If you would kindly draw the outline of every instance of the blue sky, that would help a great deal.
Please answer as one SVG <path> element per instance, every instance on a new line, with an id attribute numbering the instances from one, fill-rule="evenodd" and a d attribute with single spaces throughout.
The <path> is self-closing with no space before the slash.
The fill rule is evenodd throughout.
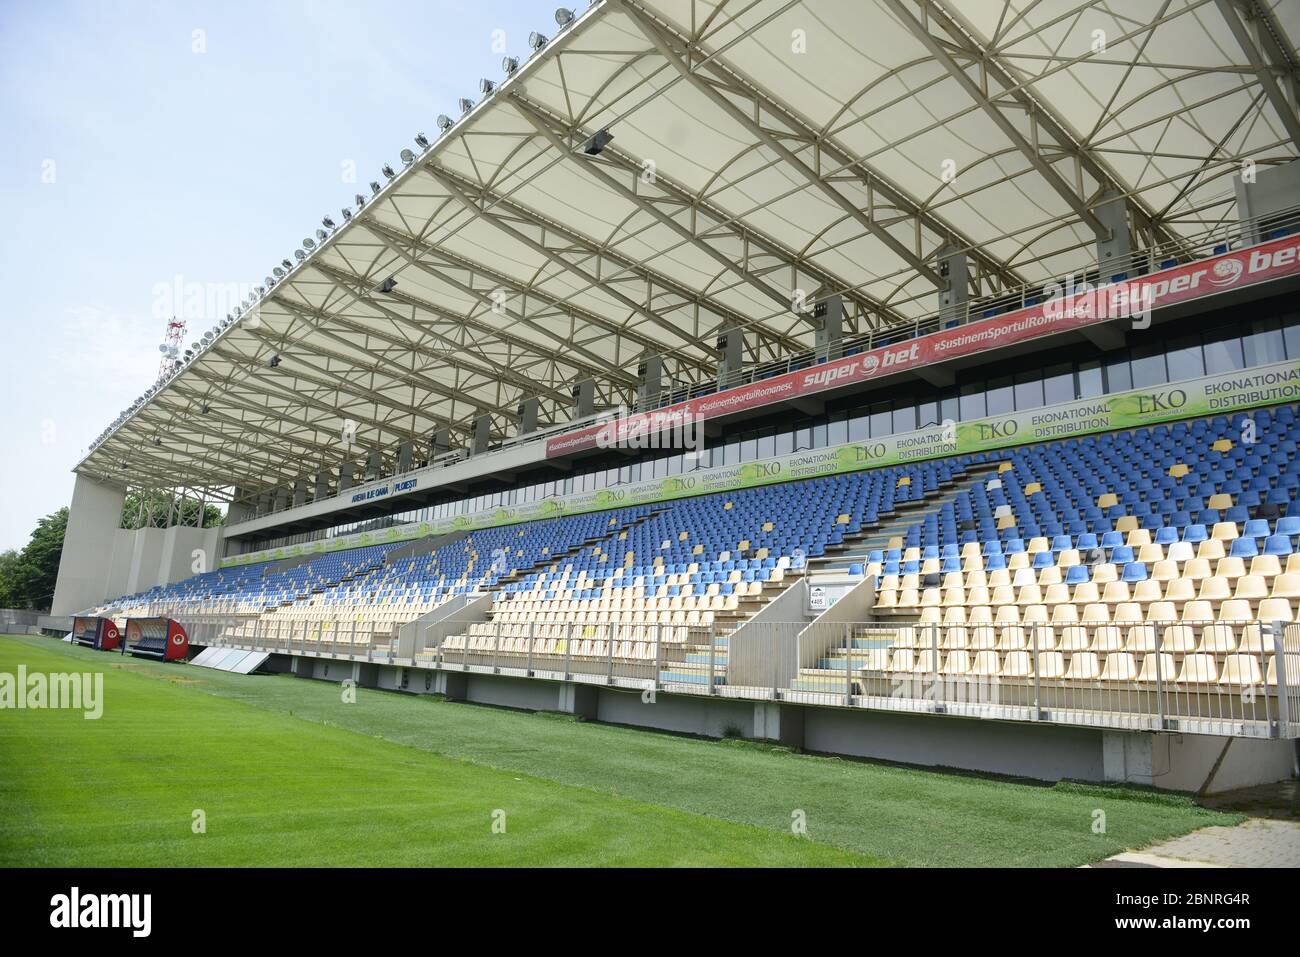
<path id="1" fill-rule="evenodd" d="M 1 433 L 5 455 L 0 472 L 0 549 L 23 546 L 38 518 L 70 502 L 73 468 L 90 441 L 156 377 L 163 322 L 156 317 L 156 286 L 173 282 L 254 283 L 358 191 L 343 179 L 344 163 L 355 161 L 358 181 L 367 182 L 421 131 L 433 139 L 439 112 L 454 114 L 457 97 L 477 98 L 479 77 L 499 78 L 502 53 L 493 49 L 494 31 L 503 31 L 506 51 L 524 60 L 531 29 L 553 36 L 555 0 L 293 0 L 148 3 L 119 0 L 74 3 L 7 0 L 0 7 L 0 172 L 3 184 L 0 272 L 5 280 Z M 191 325 L 202 333 L 220 315 Z"/>

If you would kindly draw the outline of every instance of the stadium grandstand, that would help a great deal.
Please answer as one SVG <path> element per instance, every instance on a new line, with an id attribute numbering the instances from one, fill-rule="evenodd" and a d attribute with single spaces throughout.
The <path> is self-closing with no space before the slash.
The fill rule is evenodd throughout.
<path id="1" fill-rule="evenodd" d="M 529 38 L 530 49 L 410 144 L 282 261 L 101 435 L 79 464 L 52 615 L 183 627 L 194 663 L 276 671 L 715 736 L 725 729 L 810 750 L 1054 779 L 1065 777 L 1193 790 L 1271 782 L 1293 775 L 1300 732 L 1300 64 L 1300 6 L 1289 2 L 1015 3 L 938 0 L 597 0 Z M 189 502 L 225 508 L 225 523 L 208 528 Z M 124 501 L 135 493 L 146 519 L 120 528 Z"/>

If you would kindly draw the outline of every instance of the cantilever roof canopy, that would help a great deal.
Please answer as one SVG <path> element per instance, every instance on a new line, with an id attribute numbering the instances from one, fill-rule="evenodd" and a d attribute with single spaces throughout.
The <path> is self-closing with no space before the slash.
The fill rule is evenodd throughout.
<path id="1" fill-rule="evenodd" d="M 271 487 L 340 462 L 345 420 L 355 421 L 358 445 L 392 452 L 403 438 L 422 444 L 440 426 L 466 437 L 476 416 L 491 415 L 493 439 L 514 435 L 518 402 L 537 395 L 542 425 L 566 420 L 574 382 L 595 378 L 598 406 L 614 406 L 634 396 L 638 360 L 647 353 L 666 354 L 665 374 L 680 384 L 713 376 L 716 338 L 723 329 L 744 327 L 748 362 L 812 347 L 814 321 L 791 307 L 797 296 L 843 295 L 847 334 L 918 320 L 936 312 L 940 250 L 969 250 L 974 295 L 992 294 L 1081 270 L 1095 253 L 1098 200 L 1112 194 L 1129 206 L 1134 247 L 1172 246 L 1236 217 L 1231 177 L 1248 158 L 1261 166 L 1293 159 L 1300 151 L 1297 56 L 1288 37 L 1300 35 L 1300 6 L 1283 0 L 961 0 L 597 0 L 408 165 L 244 315 L 98 443 L 77 470 L 131 484 L 201 489 L 212 495 Z M 582 149 L 602 129 L 614 136 L 597 156 Z"/>

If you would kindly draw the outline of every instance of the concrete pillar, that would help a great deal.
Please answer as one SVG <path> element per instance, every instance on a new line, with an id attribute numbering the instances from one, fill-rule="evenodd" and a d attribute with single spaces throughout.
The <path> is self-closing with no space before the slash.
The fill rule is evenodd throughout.
<path id="1" fill-rule="evenodd" d="M 470 455 L 477 455 L 488 451 L 491 427 L 491 415 L 479 415 L 474 419 L 470 449 Z"/>
<path id="2" fill-rule="evenodd" d="M 278 511 L 282 510 L 287 506 L 289 499 L 289 490 L 283 486 L 279 486 L 273 492 L 273 510 Z"/>
<path id="3" fill-rule="evenodd" d="M 656 408 L 660 403 L 660 398 L 663 391 L 663 361 L 661 356 L 655 355 L 647 355 L 638 363 L 638 408 L 644 410 Z"/>
<path id="4" fill-rule="evenodd" d="M 307 479 L 304 477 L 300 477 L 295 480 L 293 488 L 293 506 L 296 507 L 306 504 L 307 490 Z"/>
<path id="5" fill-rule="evenodd" d="M 413 442 L 409 439 L 403 439 L 399 442 L 396 472 L 399 474 L 405 473 L 411 469 L 413 456 Z"/>
<path id="6" fill-rule="evenodd" d="M 537 427 L 540 402 L 535 396 L 521 400 L 517 408 L 517 413 L 519 417 L 518 435 L 526 435 L 536 431 Z"/>
<path id="7" fill-rule="evenodd" d="M 773 702 L 755 702 L 754 707 L 753 727 L 755 739 L 773 741 L 796 750 L 801 749 L 804 743 L 804 709 L 798 705 Z"/>
<path id="8" fill-rule="evenodd" d="M 350 488 L 354 485 L 355 479 L 355 467 L 353 463 L 349 461 L 345 461 L 340 464 L 339 469 L 339 480 L 338 489 L 341 492 Z"/>
<path id="9" fill-rule="evenodd" d="M 382 468 L 382 453 L 377 449 L 372 451 L 367 455 L 366 476 L 367 481 L 379 478 Z"/>
<path id="10" fill-rule="evenodd" d="M 1107 229 L 1107 234 L 1097 233 L 1097 252 L 1100 283 L 1108 283 L 1113 275 L 1133 274 L 1129 211 L 1127 201 L 1115 191 L 1107 190 L 1094 210 L 1095 215 Z"/>
<path id="11" fill-rule="evenodd" d="M 378 688 L 379 667 L 377 664 L 361 662 L 352 662 L 352 678 L 357 688 Z"/>
<path id="12" fill-rule="evenodd" d="M 938 291 L 938 299 L 940 322 L 941 327 L 945 328 L 967 319 L 966 313 L 969 296 L 969 262 L 966 254 L 953 247 L 945 247 L 939 254 L 939 272 L 943 283 Z"/>
<path id="13" fill-rule="evenodd" d="M 818 301 L 813 310 L 813 317 L 817 325 L 815 332 L 815 353 L 818 358 L 832 360 L 840 357 L 842 353 L 843 304 L 840 295 L 832 295 Z"/>
<path id="14" fill-rule="evenodd" d="M 430 459 L 436 458 L 450 451 L 451 447 L 450 427 L 443 427 L 434 431 L 430 438 Z"/>
<path id="15" fill-rule="evenodd" d="M 69 516 L 51 609 L 53 615 L 68 615 L 116 595 L 109 595 L 106 590 L 112 569 L 105 567 L 105 558 L 112 555 L 125 497 L 125 488 L 101 483 L 82 475 L 76 476 Z"/>
<path id="16" fill-rule="evenodd" d="M 255 506 L 255 502 L 243 488 L 238 487 L 234 489 L 233 499 L 227 508 L 226 525 L 233 525 L 248 520 L 252 517 Z"/>
<path id="17" fill-rule="evenodd" d="M 558 685 L 557 711 L 572 714 L 583 720 L 596 720 L 598 716 L 599 688 L 593 685 L 563 682 Z"/>
<path id="18" fill-rule="evenodd" d="M 717 375 L 718 388 L 722 390 L 739 383 L 743 366 L 744 346 L 744 332 L 740 329 L 730 329 L 720 334 L 715 343 L 718 354 Z"/>
<path id="19" fill-rule="evenodd" d="M 573 398 L 572 411 L 572 419 L 578 419 L 592 415 L 594 411 L 595 383 L 593 379 L 585 379 L 575 384 L 570 392 Z"/>
<path id="20" fill-rule="evenodd" d="M 320 501 L 330 497 L 330 486 L 331 474 L 329 470 L 322 470 L 316 473 L 315 480 L 313 501 Z"/>

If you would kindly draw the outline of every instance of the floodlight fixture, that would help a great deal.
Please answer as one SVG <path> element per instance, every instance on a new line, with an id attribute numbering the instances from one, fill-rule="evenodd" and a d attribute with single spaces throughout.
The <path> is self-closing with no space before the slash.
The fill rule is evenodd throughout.
<path id="1" fill-rule="evenodd" d="M 607 129 L 602 129 L 593 134 L 584 144 L 582 148 L 582 152 L 587 155 L 599 155 L 614 137 Z"/>

